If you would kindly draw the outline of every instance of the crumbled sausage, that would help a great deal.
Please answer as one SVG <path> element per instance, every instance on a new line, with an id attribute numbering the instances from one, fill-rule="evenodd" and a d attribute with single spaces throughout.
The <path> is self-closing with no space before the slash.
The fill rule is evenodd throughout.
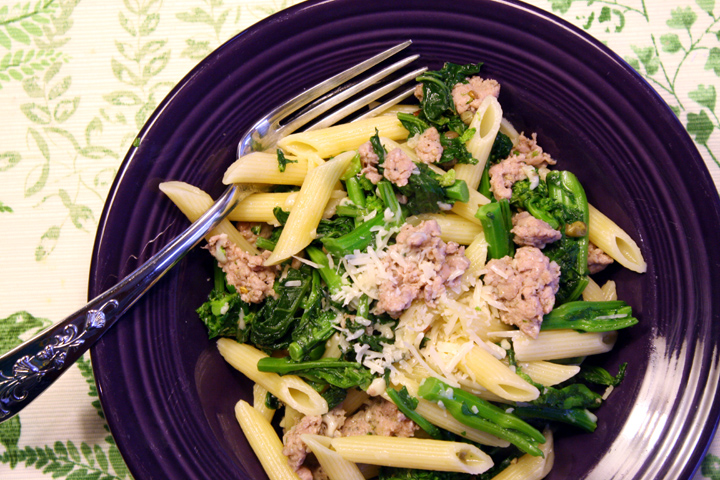
<path id="1" fill-rule="evenodd" d="M 272 230 L 272 226 L 263 222 L 237 222 L 235 225 L 238 230 L 249 243 L 255 245 L 258 237 L 268 238 Z M 256 235 L 255 231 L 260 231 Z"/>
<path id="2" fill-rule="evenodd" d="M 533 338 L 537 338 L 544 315 L 552 310 L 559 284 L 560 268 L 557 263 L 548 259 L 537 247 L 522 247 L 516 250 L 514 259 L 508 256 L 498 259 L 491 260 L 486 264 L 487 272 L 484 278 L 484 283 L 493 287 L 493 293 L 497 300 L 505 306 L 506 310 L 500 310 L 500 319 L 505 323 L 518 326 L 524 333 Z"/>
<path id="3" fill-rule="evenodd" d="M 339 431 L 340 435 L 344 437 L 350 436 L 367 435 L 369 434 L 383 436 L 410 437 L 413 436 L 418 427 L 415 423 L 404 415 L 393 403 L 378 397 L 369 400 L 363 408 L 345 420 L 344 424 Z"/>
<path id="4" fill-rule="evenodd" d="M 227 282 L 235 287 L 243 301 L 250 303 L 258 303 L 264 300 L 268 295 L 275 296 L 273 288 L 276 274 L 279 270 L 275 266 L 267 267 L 262 264 L 270 255 L 272 251 L 265 251 L 259 255 L 252 255 L 244 251 L 228 240 L 226 233 L 210 237 L 207 247 L 211 254 L 218 260 L 218 264 L 226 274 Z"/>
<path id="5" fill-rule="evenodd" d="M 512 185 L 516 182 L 528 178 L 526 170 L 527 166 L 539 168 L 556 164 L 556 161 L 539 146 L 536 139 L 537 135 L 533 133 L 530 139 L 523 134 L 519 136 L 518 142 L 508 157 L 500 162 L 489 168 L 490 187 L 496 199 L 510 199 L 512 195 Z"/>
<path id="6" fill-rule="evenodd" d="M 303 418 L 287 432 L 283 436 L 283 453 L 288 459 L 288 463 L 293 470 L 298 471 L 304 462 L 309 451 L 300 437 L 304 434 L 320 434 L 323 424 L 321 415 L 308 415 Z"/>
<path id="7" fill-rule="evenodd" d="M 389 181 L 399 186 L 404 186 L 408 184 L 408 180 L 415 170 L 416 166 L 415 164 L 401 148 L 397 147 L 386 154 L 383 166 L 384 170 L 382 175 Z"/>
<path id="8" fill-rule="evenodd" d="M 302 478 L 313 478 L 317 480 L 325 475 L 318 465 L 313 465 L 306 457 L 310 452 L 300 437 L 304 434 L 314 434 L 332 437 L 341 437 L 364 435 L 372 435 L 406 437 L 411 437 L 419 427 L 411 420 L 399 411 L 395 404 L 379 397 L 368 400 L 356 413 L 347 418 L 344 409 L 337 408 L 322 416 L 318 415 L 305 416 L 283 436 L 283 453 L 288 459 L 288 464 Z"/>
<path id="9" fill-rule="evenodd" d="M 373 313 L 380 314 L 386 312 L 395 317 L 399 316 L 416 298 L 420 298 L 430 305 L 434 305 L 437 298 L 444 294 L 447 288 L 454 289 L 458 287 L 462 276 L 469 266 L 470 262 L 464 254 L 464 247 L 454 242 L 445 243 L 440 237 L 440 228 L 435 220 L 422 221 L 416 228 L 408 224 L 404 225 L 396 238 L 396 244 L 388 247 L 386 255 L 383 259 L 386 275 L 382 280 L 379 287 L 379 299 Z"/>
<path id="10" fill-rule="evenodd" d="M 498 97 L 500 92 L 500 84 L 495 80 L 482 78 L 477 76 L 473 76 L 468 79 L 468 83 L 457 83 L 452 90 L 452 96 L 458 114 L 462 115 L 465 111 L 476 112 L 484 99 L 488 96 Z"/>
<path id="11" fill-rule="evenodd" d="M 594 274 L 599 272 L 603 270 L 614 261 L 613 259 L 593 243 L 589 242 L 588 249 L 588 268 L 590 274 Z"/>
<path id="12" fill-rule="evenodd" d="M 546 222 L 537 218 L 525 211 L 513 215 L 512 220 L 513 227 L 510 232 L 514 234 L 514 242 L 519 245 L 524 246 L 531 246 L 542 249 L 548 244 L 556 241 L 562 239 L 562 233 L 554 229 Z"/>
<path id="13" fill-rule="evenodd" d="M 377 184 L 383 177 L 378 173 L 377 166 L 379 159 L 378 155 L 376 154 L 370 141 L 367 141 L 359 147 L 358 151 L 363 169 L 362 167 L 361 173 L 365 175 L 373 184 Z"/>
<path id="14" fill-rule="evenodd" d="M 420 161 L 427 164 L 436 163 L 441 159 L 443 148 L 440 142 L 440 135 L 438 131 L 435 127 L 430 127 L 419 136 L 415 147 L 415 151 Z"/>

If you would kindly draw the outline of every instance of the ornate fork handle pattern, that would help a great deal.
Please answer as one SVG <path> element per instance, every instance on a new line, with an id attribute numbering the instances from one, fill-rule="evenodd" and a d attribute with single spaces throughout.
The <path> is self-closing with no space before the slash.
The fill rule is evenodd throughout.
<path id="1" fill-rule="evenodd" d="M 46 389 L 97 341 L 122 315 L 130 307 L 169 270 L 236 206 L 238 188 L 231 185 L 206 213 L 141 266 L 109 290 L 92 300 L 84 307 L 62 321 L 50 327 L 14 349 L 0 356 L 0 422 L 12 417 Z"/>
<path id="2" fill-rule="evenodd" d="M 45 347 L 35 355 L 26 355 L 17 360 L 13 366 L 10 375 L 0 372 L 0 419 L 7 417 L 12 413 L 12 409 L 5 407 L 26 400 L 30 392 L 48 373 L 62 369 L 65 365 L 68 354 L 71 350 L 83 345 L 92 330 L 104 327 L 106 323 L 106 317 L 105 310 L 115 310 L 119 304 L 117 300 L 110 299 L 97 310 L 93 309 L 88 310 L 83 331 L 79 330 L 77 326 L 73 324 L 65 325 L 61 332 L 53 336 Z"/>

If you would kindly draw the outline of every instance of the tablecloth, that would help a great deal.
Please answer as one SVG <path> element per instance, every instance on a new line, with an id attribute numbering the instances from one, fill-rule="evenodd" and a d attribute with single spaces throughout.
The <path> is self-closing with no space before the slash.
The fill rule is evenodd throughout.
<path id="1" fill-rule="evenodd" d="M 261 19 L 299 2 L 286 0 L 4 0 L 0 2 L 0 266 L 0 351 L 8 350 L 37 331 L 75 311 L 86 302 L 88 271 L 95 233 L 109 187 L 138 130 L 167 92 L 203 57 L 226 40 Z M 633 66 L 669 104 L 696 143 L 716 185 L 720 185 L 720 123 L 716 103 L 720 79 L 720 5 L 713 0 L 531 0 L 532 5 L 554 13 L 601 40 Z M 21 414 L 0 425 L 0 479 L 129 479 L 130 475 L 103 419 L 89 358 L 85 357 Z M 695 478 L 720 480 L 720 441 L 714 441 Z"/>

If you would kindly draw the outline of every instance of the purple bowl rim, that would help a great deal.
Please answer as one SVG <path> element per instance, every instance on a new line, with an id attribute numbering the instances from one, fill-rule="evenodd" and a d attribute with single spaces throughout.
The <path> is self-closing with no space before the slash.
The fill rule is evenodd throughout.
<path id="1" fill-rule="evenodd" d="M 655 89 L 622 58 L 608 47 L 584 31 L 552 13 L 516 0 L 465 0 L 470 3 L 485 4 L 497 3 L 523 10 L 527 15 L 556 23 L 572 33 L 579 39 L 611 59 L 622 70 L 635 80 L 637 88 L 641 88 L 663 108 L 671 122 L 676 139 L 682 142 L 684 149 L 692 153 L 693 160 L 703 167 L 697 172 L 703 177 L 696 179 L 711 203 L 707 208 L 714 211 L 716 217 L 720 219 L 720 198 L 707 168 L 696 146 L 687 131 L 664 100 Z M 161 102 L 138 133 L 136 138 L 141 140 L 151 131 L 154 124 L 162 115 L 165 108 L 204 68 L 208 64 L 221 55 L 224 49 L 237 42 L 252 41 L 251 37 L 266 27 L 280 23 L 287 17 L 327 4 L 350 4 L 353 0 L 309 0 L 285 9 L 261 20 L 231 38 L 212 52 L 183 77 Z M 99 284 L 94 282 L 99 276 L 98 254 L 104 241 L 103 233 L 105 226 L 109 219 L 119 186 L 136 159 L 137 147 L 131 146 L 122 162 L 108 194 L 98 225 L 97 233 L 93 247 L 89 277 L 88 299 L 90 299 L 101 293 Z M 713 413 L 710 417 L 714 419 L 712 427 L 703 429 L 699 444 L 703 444 L 704 448 L 695 450 L 687 466 L 693 466 L 688 479 L 694 474 L 706 452 L 717 427 L 720 410 L 720 399 L 716 396 L 713 400 L 711 409 Z M 100 361 L 92 349 L 91 354 L 92 368 L 98 368 Z M 101 403 L 104 407 L 106 403 L 101 385 L 97 384 Z M 430 3 L 423 0 L 399 0 L 398 3 Z M 108 422 L 111 432 L 114 427 Z M 687 467 L 683 472 L 688 472 Z"/>

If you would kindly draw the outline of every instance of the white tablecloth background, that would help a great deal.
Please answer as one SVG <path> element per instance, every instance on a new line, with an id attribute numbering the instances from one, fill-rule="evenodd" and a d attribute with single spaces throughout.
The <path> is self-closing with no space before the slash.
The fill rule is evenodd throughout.
<path id="1" fill-rule="evenodd" d="M 98 221 L 111 182 L 138 129 L 164 95 L 204 56 L 227 39 L 266 16 L 298 2 L 286 0 L 13 0 L 0 1 L 0 278 L 0 351 L 8 350 L 44 326 L 60 320 L 86 303 L 89 262 Z M 713 0 L 532 0 L 530 4 L 554 13 L 600 39 L 634 66 L 673 108 L 694 139 L 716 184 L 720 185 L 720 126 L 716 106 L 716 93 L 720 85 L 720 5 Z M 0 478 L 22 480 L 54 477 L 81 480 L 130 478 L 103 420 L 88 358 L 84 359 L 17 417 L 0 425 Z M 695 478 L 720 479 L 720 443 L 714 443 Z"/>

